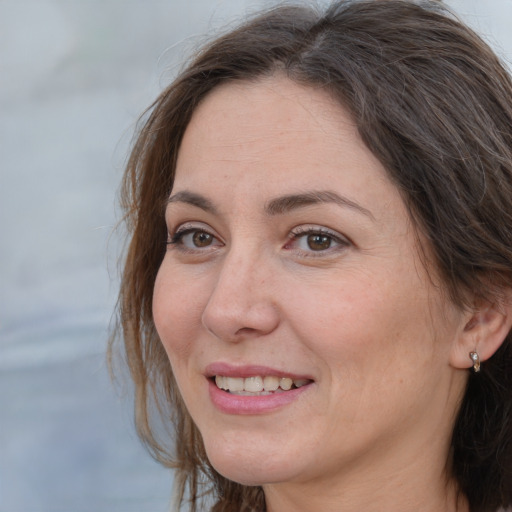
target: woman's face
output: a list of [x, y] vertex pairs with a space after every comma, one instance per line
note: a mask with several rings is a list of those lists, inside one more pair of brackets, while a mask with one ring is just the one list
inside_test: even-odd
[[154, 293], [154, 320], [188, 410], [201, 433], [210, 462], [224, 476], [245, 484], [331, 482], [356, 470], [388, 472], [424, 462], [427, 452], [446, 460], [451, 427], [466, 377], [449, 365], [449, 353], [463, 327], [462, 314], [444, 296], [432, 272], [428, 278], [417, 249], [415, 232], [399, 194], [380, 164], [363, 143], [348, 113], [324, 92], [295, 84], [284, 78], [275, 77], [252, 83], [233, 83], [216, 88], [197, 109], [187, 129], [179, 153], [175, 182], [166, 213], [169, 236], [168, 248], [158, 273]]

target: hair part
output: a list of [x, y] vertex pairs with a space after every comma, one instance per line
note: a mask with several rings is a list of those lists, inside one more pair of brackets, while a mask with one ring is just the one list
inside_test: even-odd
[[[198, 104], [217, 86], [232, 81], [252, 81], [279, 72], [301, 85], [326, 89], [350, 112], [367, 147], [378, 158], [401, 193], [413, 221], [434, 259], [432, 264], [452, 301], [462, 307], [473, 308], [475, 299], [499, 303], [505, 297], [501, 291], [512, 286], [512, 84], [508, 73], [489, 47], [436, 1], [378, 0], [337, 0], [324, 13], [305, 6], [284, 6], [271, 9], [206, 45], [148, 110], [129, 159], [120, 194], [131, 238], [123, 272], [118, 308], [127, 361], [135, 384], [136, 422], [139, 435], [156, 458], [166, 466], [177, 468], [176, 479], [180, 504], [188, 495], [191, 512], [200, 510], [202, 496], [213, 488], [216, 512], [265, 510], [263, 490], [234, 483], [219, 475], [209, 463], [200, 436], [179, 395], [165, 351], [157, 335], [152, 318], [152, 296], [156, 275], [164, 254], [167, 233], [162, 209], [172, 189], [176, 162], [182, 137]], [[512, 505], [512, 343], [510, 332], [499, 351], [483, 365], [480, 375], [472, 375], [454, 427], [452, 473], [473, 512], [495, 512], [498, 508]], [[169, 447], [169, 440], [159, 439], [152, 425], [151, 402], [175, 428], [176, 446]]]

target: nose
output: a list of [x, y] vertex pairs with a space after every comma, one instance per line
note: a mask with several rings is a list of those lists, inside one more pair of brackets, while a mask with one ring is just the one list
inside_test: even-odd
[[276, 287], [272, 275], [272, 271], [262, 258], [256, 258], [242, 254], [238, 255], [228, 255], [224, 260], [214, 287], [202, 315], [202, 322], [206, 329], [219, 339], [230, 342], [237, 342], [250, 338], [255, 338], [267, 335], [276, 329], [279, 323], [279, 311], [276, 301]]

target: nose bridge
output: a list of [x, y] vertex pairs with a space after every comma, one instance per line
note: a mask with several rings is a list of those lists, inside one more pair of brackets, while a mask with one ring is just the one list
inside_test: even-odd
[[271, 263], [262, 251], [253, 246], [241, 244], [232, 247], [223, 259], [217, 280], [204, 310], [202, 319], [204, 326], [218, 338], [233, 341], [248, 336], [254, 336], [266, 334], [274, 330], [278, 322], [278, 313], [271, 280], [272, 272]]

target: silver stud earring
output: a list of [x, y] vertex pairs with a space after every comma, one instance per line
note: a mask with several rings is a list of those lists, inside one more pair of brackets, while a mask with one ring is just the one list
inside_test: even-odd
[[478, 353], [475, 351], [471, 352], [470, 352], [469, 356], [470, 358], [473, 362], [473, 369], [475, 373], [481, 372], [480, 371], [480, 359]]

